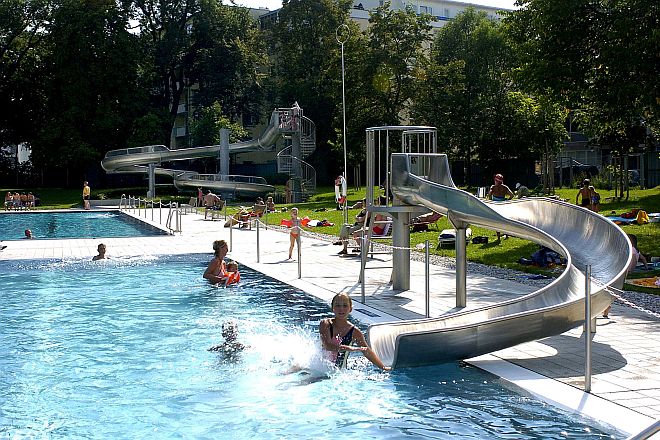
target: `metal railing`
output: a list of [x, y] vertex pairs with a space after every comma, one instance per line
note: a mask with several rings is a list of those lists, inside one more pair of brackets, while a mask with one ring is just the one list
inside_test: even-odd
[[[165, 226], [172, 235], [177, 232], [182, 232], [182, 224], [181, 220], [182, 210], [176, 202], [168, 202], [164, 203], [160, 200], [156, 201], [153, 199], [122, 195], [119, 204], [120, 211], [125, 211], [130, 212], [140, 218], [144, 218], [158, 224]], [[168, 209], [165, 221], [163, 221], [163, 208]], [[158, 217], [155, 218], [157, 212]]]

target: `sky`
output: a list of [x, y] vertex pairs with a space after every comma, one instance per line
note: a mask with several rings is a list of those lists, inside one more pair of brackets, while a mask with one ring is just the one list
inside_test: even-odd
[[[237, 4], [253, 8], [265, 7], [271, 10], [279, 9], [282, 4], [282, 0], [235, 0]], [[514, 9], [514, 4], [515, 0], [480, 0], [476, 1], [470, 0], [460, 0], [464, 3], [470, 3], [488, 6], [492, 6], [507, 9]]]

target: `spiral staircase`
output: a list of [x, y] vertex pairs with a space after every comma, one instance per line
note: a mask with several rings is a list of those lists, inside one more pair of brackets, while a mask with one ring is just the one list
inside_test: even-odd
[[[279, 173], [285, 174], [289, 175], [291, 179], [300, 179], [301, 199], [306, 200], [316, 192], [316, 172], [313, 166], [304, 160], [310, 156], [316, 149], [316, 135], [315, 124], [308, 118], [301, 115], [297, 118], [289, 117], [294, 109], [284, 108], [286, 109], [278, 109], [283, 120], [299, 121], [299, 125], [294, 123], [290, 124], [284, 123], [280, 123], [280, 130], [285, 140], [286, 145], [277, 155], [277, 168]], [[294, 134], [300, 132], [300, 157], [293, 156], [293, 150], [292, 139]]]

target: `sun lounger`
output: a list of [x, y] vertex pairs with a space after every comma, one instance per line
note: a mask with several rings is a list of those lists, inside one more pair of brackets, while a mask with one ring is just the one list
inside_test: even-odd
[[205, 207], [204, 219], [211, 218], [209, 219], [213, 220], [217, 218], [224, 217], [223, 209], [225, 205], [225, 201], [221, 200], [211, 207]]
[[186, 214], [190, 212], [194, 212], [196, 210], [197, 206], [197, 198], [192, 196], [187, 204], [183, 203], [180, 206], [181, 209], [183, 214]]
[[442, 215], [433, 211], [432, 212], [418, 216], [413, 219], [410, 224], [411, 232], [427, 231], [431, 225], [435, 225], [435, 229], [438, 230], [438, 226], [437, 223], [442, 216]]

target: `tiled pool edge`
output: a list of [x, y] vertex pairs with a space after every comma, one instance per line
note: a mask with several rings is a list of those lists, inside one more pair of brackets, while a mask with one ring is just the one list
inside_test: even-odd
[[655, 419], [632, 410], [597, 396], [584, 392], [577, 388], [544, 376], [490, 354], [465, 360], [470, 364], [491, 373], [511, 383], [543, 401], [560, 408], [578, 413], [592, 419], [613, 427], [630, 435], [634, 435], [655, 423]]

